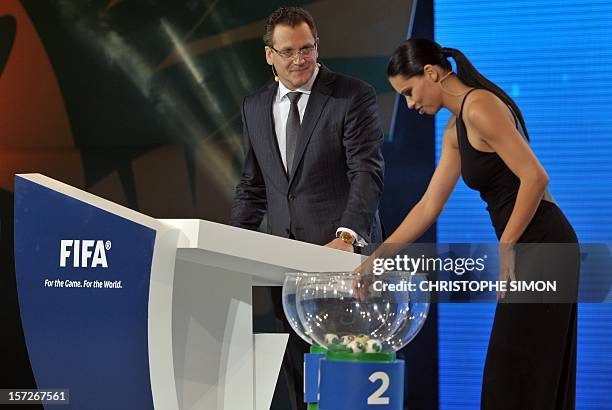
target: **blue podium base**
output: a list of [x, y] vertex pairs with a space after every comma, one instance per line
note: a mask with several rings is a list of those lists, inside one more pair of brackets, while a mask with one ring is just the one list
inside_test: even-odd
[[331, 360], [329, 357], [320, 361], [319, 410], [370, 410], [374, 409], [403, 410], [404, 372], [404, 361], [400, 360], [386, 361], [357, 361]]
[[304, 403], [317, 403], [319, 400], [319, 380], [320, 362], [326, 357], [325, 353], [309, 353], [304, 355]]

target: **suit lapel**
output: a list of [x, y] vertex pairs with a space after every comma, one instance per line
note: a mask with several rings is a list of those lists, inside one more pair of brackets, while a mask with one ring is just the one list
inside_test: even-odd
[[291, 174], [292, 176], [289, 185], [291, 185], [296, 173], [297, 168], [302, 158], [323, 110], [331, 94], [331, 83], [333, 82], [335, 75], [325, 67], [321, 66], [319, 73], [311, 91], [302, 123], [296, 147], [296, 151]]
[[276, 170], [281, 174], [285, 181], [288, 181], [287, 174], [284, 167], [279, 149], [277, 137], [275, 130], [273, 115], [273, 104], [277, 94], [278, 87], [278, 83], [275, 82], [271, 84], [269, 91], [265, 95], [266, 100], [264, 104], [265, 110], [266, 110], [262, 117], [265, 119], [265, 135], [268, 142], [271, 155], [274, 159]]

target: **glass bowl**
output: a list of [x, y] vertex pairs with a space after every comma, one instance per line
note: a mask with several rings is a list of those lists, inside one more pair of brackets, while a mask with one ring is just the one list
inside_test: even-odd
[[[295, 297], [295, 303], [302, 333], [313, 342], [329, 350], [362, 353], [395, 352], [409, 343], [418, 333], [425, 323], [429, 307], [429, 293], [420, 289], [420, 284], [427, 279], [424, 275], [416, 275], [405, 272], [386, 272], [382, 275], [364, 274], [356, 274], [352, 272], [336, 272], [332, 273], [300, 273], [292, 283], [296, 287], [290, 291]], [[295, 310], [289, 314], [295, 319]]]

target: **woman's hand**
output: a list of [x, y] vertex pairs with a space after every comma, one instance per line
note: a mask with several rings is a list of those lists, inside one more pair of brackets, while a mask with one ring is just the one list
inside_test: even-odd
[[[506, 282], [506, 290], [508, 287], [508, 281], [516, 281], [515, 258], [516, 258], [515, 245], [512, 243], [508, 243], [500, 242], [499, 247], [499, 265], [500, 269], [499, 274], [499, 282]], [[505, 298], [505, 291], [498, 291], [497, 296], [498, 300]]]
[[373, 271], [373, 265], [376, 258], [375, 253], [373, 253], [361, 264], [353, 271], [353, 275], [354, 273], [358, 277], [353, 280], [352, 287], [354, 293], [357, 299], [363, 301], [366, 297], [368, 293], [368, 290], [372, 282], [370, 277]]

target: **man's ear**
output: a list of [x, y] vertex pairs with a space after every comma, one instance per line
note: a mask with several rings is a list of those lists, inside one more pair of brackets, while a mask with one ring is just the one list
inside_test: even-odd
[[273, 61], [272, 56], [273, 51], [270, 47], [266, 46], [265, 49], [265, 53], [266, 61], [269, 65], [273, 65]]
[[438, 82], [440, 77], [438, 71], [433, 65], [429, 64], [428, 64], [424, 66], [424, 75], [430, 80], [434, 82]]

